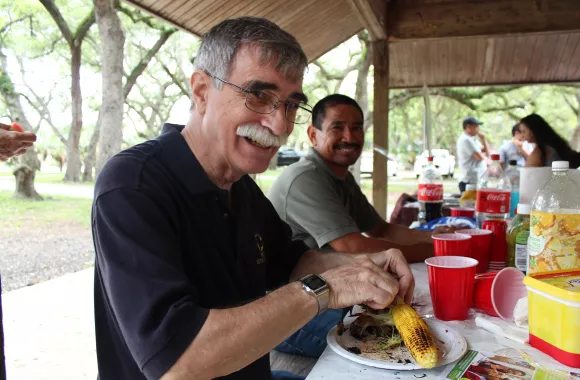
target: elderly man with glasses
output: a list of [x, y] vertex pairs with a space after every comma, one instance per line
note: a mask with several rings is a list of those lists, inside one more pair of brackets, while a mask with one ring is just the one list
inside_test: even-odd
[[271, 159], [292, 131], [294, 124], [308, 121], [310, 110], [302, 90], [302, 81], [307, 59], [296, 39], [268, 20], [246, 17], [220, 22], [205, 35], [195, 62], [191, 83], [193, 105], [186, 126], [166, 124], [159, 138], [129, 148], [109, 160], [96, 181], [92, 223], [96, 253], [95, 270], [95, 317], [99, 379], [211, 379], [215, 378], [265, 380], [299, 378], [287, 373], [271, 373], [268, 356], [270, 350], [327, 308], [345, 308], [362, 302], [379, 310], [390, 304], [398, 294], [409, 302], [414, 288], [413, 276], [401, 252], [395, 249], [367, 255], [326, 255], [310, 249], [301, 241], [293, 241], [291, 230], [279, 217], [270, 202], [247, 174], [265, 172]]

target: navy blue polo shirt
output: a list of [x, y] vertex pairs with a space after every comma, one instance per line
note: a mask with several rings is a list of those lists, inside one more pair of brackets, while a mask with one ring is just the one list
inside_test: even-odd
[[[210, 181], [180, 133], [182, 126], [165, 124], [162, 133], [157, 139], [137, 145], [118, 154], [109, 160], [97, 179], [92, 214], [92, 228], [96, 253], [95, 266], [95, 317], [99, 380], [118, 380], [157, 379], [167, 372], [191, 343], [207, 318], [210, 309], [239, 306], [264, 296], [266, 292], [288, 282], [291, 271], [307, 248], [301, 241], [291, 241], [291, 229], [280, 219], [274, 208], [251, 178], [245, 175], [227, 191], [219, 189]], [[238, 372], [228, 375], [225, 379], [271, 379], [269, 359], [267, 355]], [[229, 339], [218, 335], [215, 341]]]

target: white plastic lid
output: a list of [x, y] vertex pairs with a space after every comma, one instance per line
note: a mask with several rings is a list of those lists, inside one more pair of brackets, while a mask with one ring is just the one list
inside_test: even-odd
[[552, 169], [557, 169], [562, 170], [569, 169], [569, 162], [567, 161], [556, 161], [552, 162]]
[[466, 190], [468, 190], [472, 191], [477, 190], [477, 186], [474, 184], [467, 184], [466, 186]]
[[529, 215], [531, 211], [531, 204], [519, 203], [517, 207], [517, 214]]

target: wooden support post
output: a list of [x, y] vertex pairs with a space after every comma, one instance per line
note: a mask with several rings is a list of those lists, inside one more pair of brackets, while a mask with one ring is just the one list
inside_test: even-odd
[[[372, 48], [374, 67], [374, 81], [373, 136], [373, 144], [388, 153], [388, 126], [389, 104], [389, 59], [388, 44], [387, 40], [372, 41]], [[388, 184], [387, 167], [387, 157], [374, 149], [373, 156], [373, 205], [379, 214], [386, 219], [387, 207], [387, 188]]]

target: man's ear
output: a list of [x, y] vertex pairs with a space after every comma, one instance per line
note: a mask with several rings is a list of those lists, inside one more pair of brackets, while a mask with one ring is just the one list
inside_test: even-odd
[[202, 115], [204, 114], [207, 106], [207, 100], [209, 95], [209, 91], [211, 87], [211, 78], [201, 70], [196, 70], [192, 75], [190, 81], [192, 92], [192, 100], [194, 104], [195, 109]]
[[307, 129], [307, 134], [311, 143], [315, 147], [317, 146], [316, 135], [318, 130], [315, 126], [311, 125], [309, 125], [309, 127]]

